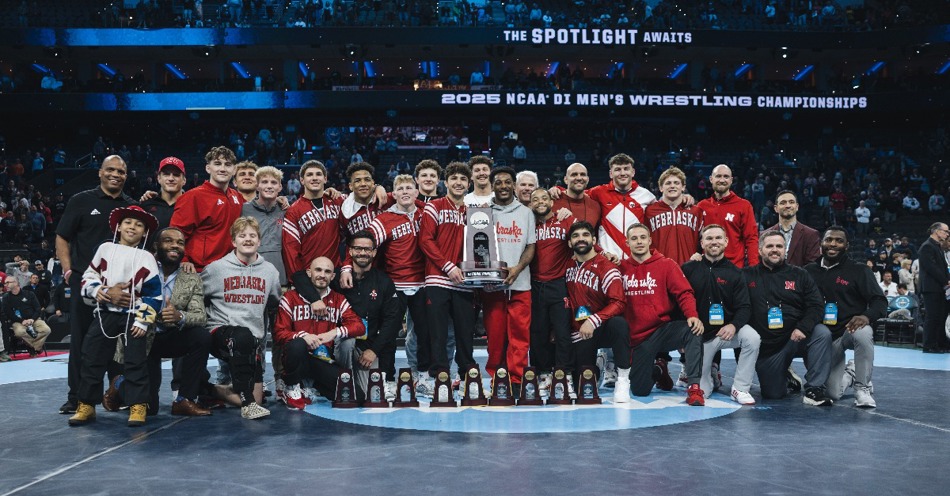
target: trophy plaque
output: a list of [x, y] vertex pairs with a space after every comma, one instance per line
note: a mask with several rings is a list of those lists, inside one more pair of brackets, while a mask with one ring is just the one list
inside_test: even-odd
[[573, 404], [573, 401], [569, 394], [568, 380], [572, 380], [565, 372], [563, 369], [556, 369], [553, 375], [552, 383], [550, 393], [547, 402], [550, 405], [569, 405]]
[[369, 371], [368, 378], [368, 384], [367, 397], [363, 406], [367, 408], [388, 408], [390, 405], [386, 398], [382, 371], [374, 368]]
[[398, 374], [396, 396], [392, 404], [393, 408], [410, 407], [419, 407], [419, 403], [416, 398], [412, 375], [410, 368], [400, 368]]
[[524, 372], [521, 392], [516, 405], [523, 406], [540, 406], [544, 404], [540, 396], [538, 377], [533, 367], [527, 367]]
[[332, 403], [332, 408], [354, 408], [358, 406], [355, 393], [354, 382], [352, 372], [348, 369], [341, 369], [338, 374], [338, 377], [334, 399]]
[[496, 371], [495, 375], [492, 381], [492, 390], [491, 397], [489, 401], [489, 406], [511, 406], [515, 405], [515, 399], [512, 393], [512, 388], [509, 374], [504, 367], [499, 367]]
[[593, 405], [602, 403], [598, 393], [597, 381], [597, 377], [592, 367], [587, 366], [583, 368], [580, 377], [578, 389], [579, 393], [576, 403], [578, 404]]
[[463, 285], [470, 287], [479, 287], [502, 284], [508, 275], [507, 263], [499, 261], [495, 228], [492, 210], [490, 207], [468, 207], [464, 249], [461, 267], [464, 279]]
[[434, 391], [432, 400], [430, 404], [430, 408], [450, 408], [459, 407], [454, 397], [454, 391], [451, 384], [450, 376], [448, 370], [440, 369], [436, 374]]
[[488, 404], [483, 392], [480, 371], [477, 365], [470, 368], [466, 373], [463, 381], [461, 406], [484, 406]]

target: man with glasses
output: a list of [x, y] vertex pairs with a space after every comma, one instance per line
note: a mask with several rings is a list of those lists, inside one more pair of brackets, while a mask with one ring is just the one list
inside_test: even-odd
[[919, 250], [920, 283], [919, 288], [926, 311], [923, 349], [923, 353], [948, 353], [948, 346], [944, 331], [948, 312], [946, 298], [950, 276], [945, 252], [950, 248], [950, 232], [946, 223], [938, 222], [931, 225], [928, 230], [930, 236], [921, 246]]

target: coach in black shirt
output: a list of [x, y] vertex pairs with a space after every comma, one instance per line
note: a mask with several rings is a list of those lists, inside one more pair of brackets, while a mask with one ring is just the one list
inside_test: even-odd
[[[68, 202], [63, 216], [56, 229], [56, 252], [63, 270], [64, 278], [70, 286], [72, 295], [70, 306], [70, 350], [68, 372], [69, 390], [66, 403], [60, 408], [60, 413], [74, 413], [76, 406], [76, 391], [79, 385], [79, 371], [83, 338], [92, 323], [93, 308], [83, 303], [79, 297], [82, 275], [101, 243], [114, 238], [109, 226], [109, 215], [113, 209], [134, 204], [134, 200], [123, 192], [127, 174], [127, 166], [121, 157], [113, 155], [104, 159], [99, 171], [100, 186], [74, 195]], [[121, 286], [113, 286], [109, 291], [113, 303], [119, 306], [128, 306], [130, 294], [122, 292]]]
[[924, 327], [923, 352], [928, 353], [947, 353], [947, 341], [944, 332], [948, 311], [948, 303], [946, 297], [946, 291], [950, 277], [945, 253], [950, 247], [950, 231], [946, 223], [938, 222], [931, 225], [928, 230], [929, 237], [921, 246], [918, 252], [919, 257], [920, 281], [917, 291], [921, 294], [926, 312]]

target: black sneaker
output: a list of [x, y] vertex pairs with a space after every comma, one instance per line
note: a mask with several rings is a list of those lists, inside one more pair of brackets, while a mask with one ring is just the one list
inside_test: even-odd
[[806, 389], [805, 393], [803, 395], [803, 403], [808, 405], [819, 406], [833, 406], [833, 401], [831, 398], [827, 397], [823, 388], [815, 387], [811, 387]]
[[68, 400], [60, 407], [59, 412], [61, 414], [72, 414], [76, 413], [77, 408], [77, 404], [72, 401]]
[[795, 373], [794, 369], [790, 366], [787, 371], [786, 375], [787, 381], [787, 388], [790, 392], [797, 393], [802, 391], [802, 387], [803, 383], [801, 377], [796, 373]]

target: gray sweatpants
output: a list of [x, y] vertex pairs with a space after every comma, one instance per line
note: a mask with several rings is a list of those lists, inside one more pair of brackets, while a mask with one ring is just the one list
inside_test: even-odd
[[749, 325], [745, 325], [738, 330], [731, 340], [726, 341], [717, 337], [703, 344], [703, 352], [702, 375], [700, 379], [700, 386], [707, 398], [711, 395], [713, 388], [713, 381], [711, 377], [711, 368], [714, 357], [718, 351], [727, 348], [741, 348], [732, 387], [738, 391], [749, 392], [751, 387], [761, 342], [759, 334]]
[[822, 324], [817, 324], [813, 330], [810, 336], [800, 342], [795, 342], [789, 339], [783, 348], [770, 356], [759, 356], [756, 365], [756, 371], [760, 382], [762, 395], [766, 399], [779, 399], [785, 397], [787, 390], [786, 372], [795, 357], [803, 357], [806, 365], [805, 388], [822, 387], [827, 383], [830, 371], [830, 359], [832, 343], [830, 330]]
[[871, 326], [865, 326], [852, 333], [846, 332], [839, 338], [832, 342], [830, 362], [830, 372], [826, 386], [826, 395], [837, 401], [844, 392], [843, 383], [843, 378], [845, 367], [845, 349], [854, 349], [855, 380], [853, 385], [855, 389], [865, 387], [870, 383], [873, 370], [874, 350], [873, 330]]

